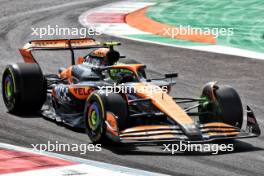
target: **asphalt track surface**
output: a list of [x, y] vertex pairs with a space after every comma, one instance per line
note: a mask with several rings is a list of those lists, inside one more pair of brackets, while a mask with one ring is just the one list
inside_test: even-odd
[[[147, 64], [149, 72], [151, 76], [159, 76], [164, 73], [171, 72], [179, 72], [180, 76], [177, 80], [177, 84], [173, 90], [173, 94], [179, 96], [199, 96], [203, 84], [211, 80], [216, 80], [223, 84], [229, 84], [238, 90], [244, 103], [251, 105], [260, 124], [262, 131], [264, 130], [264, 109], [264, 80], [263, 76], [264, 68], [264, 61], [238, 57], [175, 48], [137, 42], [120, 39], [123, 45], [119, 47], [120, 52], [130, 58], [134, 58]], [[62, 153], [79, 157], [136, 168], [175, 175], [263, 175], [264, 161], [264, 138], [262, 134], [259, 138], [235, 141], [235, 151], [231, 153], [223, 153], [219, 155], [215, 155], [195, 153], [178, 153], [175, 155], [163, 152], [160, 147], [141, 147], [137, 148], [121, 147], [103, 148], [102, 152], [89, 152], [85, 155], [81, 155], [77, 152], [62, 152]], [[35, 38], [31, 36], [31, 26], [40, 27], [50, 25], [58, 25], [66, 27], [81, 27], [78, 23], [78, 16], [83, 12], [91, 8], [105, 4], [109, 2], [108, 0], [87, 1], [53, 0], [41, 0], [37, 1], [29, 0], [14, 1], [4, 0], [0, 0], [0, 71], [2, 72], [6, 64], [18, 62], [22, 61], [17, 49], [29, 40]], [[2, 101], [0, 101], [0, 142], [29, 147], [33, 144], [47, 144], [47, 141], [65, 143], [90, 143], [86, 134], [59, 126], [52, 122], [44, 119], [37, 115], [33, 115], [29, 117], [18, 117], [7, 113]], [[64, 63], [70, 59], [63, 55], [56, 54], [52, 57], [46, 54], [45, 62], [42, 69], [57, 69], [56, 64]], [[101, 36], [96, 39], [103, 40], [112, 40], [116, 38], [106, 36]]]

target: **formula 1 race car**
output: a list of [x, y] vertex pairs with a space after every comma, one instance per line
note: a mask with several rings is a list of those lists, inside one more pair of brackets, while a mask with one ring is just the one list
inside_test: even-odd
[[[100, 43], [90, 38], [85, 39], [36, 40], [27, 43], [20, 51], [25, 62], [8, 65], [4, 71], [2, 81], [2, 93], [4, 102], [9, 112], [15, 114], [41, 112], [43, 116], [76, 128], [84, 128], [93, 143], [100, 143], [109, 144], [109, 142], [126, 143], [151, 143], [156, 144], [166, 142], [186, 141], [191, 142], [207, 142], [217, 140], [256, 137], [260, 135], [260, 129], [251, 109], [247, 105], [247, 121], [246, 128], [242, 130], [243, 116], [243, 110], [241, 101], [237, 92], [230, 86], [219, 85], [215, 82], [210, 82], [205, 85], [199, 98], [188, 98], [172, 97], [168, 94], [175, 83], [176, 73], [169, 73], [158, 79], [148, 79], [145, 70], [146, 66], [134, 60], [127, 59], [119, 54], [114, 48], [119, 42], [110, 42]], [[72, 65], [67, 68], [60, 68], [56, 74], [44, 74], [32, 54], [31, 50], [71, 50], [71, 59]], [[88, 55], [76, 59], [74, 51], [79, 49], [92, 50]]]

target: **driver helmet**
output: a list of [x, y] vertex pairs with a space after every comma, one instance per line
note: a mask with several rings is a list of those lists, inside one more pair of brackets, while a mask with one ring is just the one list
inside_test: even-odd
[[97, 58], [101, 59], [101, 65], [103, 65], [108, 66], [113, 65], [119, 60], [120, 56], [119, 52], [114, 50], [112, 50], [108, 48], [99, 48], [94, 50], [89, 54], [89, 58]]

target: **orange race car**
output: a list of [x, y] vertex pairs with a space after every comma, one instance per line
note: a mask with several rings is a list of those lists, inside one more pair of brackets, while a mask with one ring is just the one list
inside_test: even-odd
[[[39, 111], [46, 117], [73, 127], [85, 129], [92, 142], [105, 144], [111, 141], [123, 143], [156, 143], [185, 141], [194, 142], [207, 142], [215, 140], [255, 137], [260, 136], [260, 129], [251, 109], [247, 106], [247, 122], [245, 130], [241, 129], [243, 120], [243, 109], [239, 95], [232, 87], [219, 85], [214, 82], [210, 82], [205, 85], [199, 98], [175, 98], [169, 95], [171, 87], [175, 82], [173, 78], [177, 77], [177, 73], [170, 73], [159, 79], [147, 79], [145, 71], [146, 66], [135, 61], [124, 58], [113, 48], [118, 42], [99, 43], [89, 37], [88, 39], [34, 40], [25, 45], [20, 51], [25, 62], [8, 65], [3, 73], [2, 86], [3, 99], [9, 112], [16, 114], [29, 113]], [[67, 68], [59, 68], [59, 73], [43, 75], [41, 68], [31, 53], [32, 50], [70, 50], [72, 65]], [[75, 64], [75, 51], [81, 49], [92, 50], [89, 54], [83, 57], [79, 57]]]

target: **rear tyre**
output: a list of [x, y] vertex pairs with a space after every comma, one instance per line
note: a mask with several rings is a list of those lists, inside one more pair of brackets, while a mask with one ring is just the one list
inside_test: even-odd
[[8, 65], [4, 71], [2, 79], [2, 94], [4, 102], [7, 108], [10, 113], [18, 114], [25, 113], [32, 113], [40, 110], [46, 98], [45, 80], [41, 70], [38, 64], [32, 63], [19, 63], [17, 64]]
[[127, 122], [128, 111], [127, 108], [127, 104], [126, 102], [121, 95], [112, 93], [108, 94], [108, 95], [95, 91], [95, 92], [91, 94], [88, 98], [86, 102], [84, 114], [86, 132], [93, 143], [99, 143], [104, 144], [104, 145], [114, 143], [107, 137], [106, 132], [106, 123], [105, 125], [106, 115], [107, 111], [111, 112], [117, 117], [117, 121], [119, 129], [120, 130], [125, 129], [128, 123]]
[[200, 122], [202, 123], [217, 122], [221, 122], [234, 126], [241, 128], [242, 127], [243, 119], [243, 109], [240, 97], [234, 88], [224, 85], [219, 85], [221, 86], [217, 86], [215, 90], [213, 90], [215, 96], [215, 100], [205, 91], [203, 91], [202, 97], [207, 99], [209, 103], [205, 106], [203, 107], [199, 107], [199, 111], [202, 112], [211, 112], [211, 114], [209, 115], [204, 115], [200, 116]]

